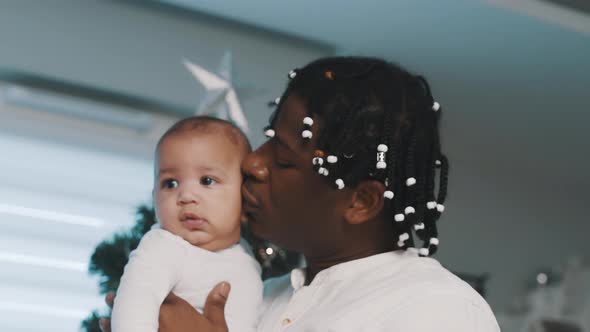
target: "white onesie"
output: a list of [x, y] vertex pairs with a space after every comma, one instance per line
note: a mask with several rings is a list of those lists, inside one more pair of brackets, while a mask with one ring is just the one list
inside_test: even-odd
[[241, 244], [237, 244], [224, 250], [213, 252], [195, 246], [180, 237], [162, 229], [154, 228], [145, 234], [136, 250], [132, 251], [119, 285], [111, 319], [113, 332], [157, 332], [160, 306], [167, 295], [172, 292], [188, 302], [202, 314], [206, 297], [215, 285], [222, 281], [231, 283], [231, 291], [225, 309], [225, 316], [230, 332], [256, 331], [263, 292], [263, 286], [260, 274], [260, 266]]

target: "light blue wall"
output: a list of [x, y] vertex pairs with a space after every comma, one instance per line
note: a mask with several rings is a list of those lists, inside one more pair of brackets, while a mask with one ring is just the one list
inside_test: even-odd
[[251, 118], [256, 141], [260, 143], [262, 129], [269, 114], [266, 103], [278, 96], [285, 84], [290, 69], [332, 52], [330, 47], [299, 40], [199, 15], [188, 17], [154, 6], [142, 6], [125, 2], [89, 0], [79, 1], [67, 0], [36, 1], [32, 0], [10, 0], [0, 2], [0, 69], [11, 69], [27, 71], [131, 94], [153, 98], [188, 107], [196, 107], [203, 90], [181, 63], [181, 59], [186, 58], [209, 69], [216, 69], [225, 50], [232, 50], [234, 62], [234, 75], [239, 83], [255, 89], [242, 102], [247, 116]]

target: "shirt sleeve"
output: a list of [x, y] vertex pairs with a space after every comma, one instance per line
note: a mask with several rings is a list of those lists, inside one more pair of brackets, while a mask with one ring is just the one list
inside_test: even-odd
[[181, 245], [175, 242], [166, 231], [159, 229], [154, 229], [145, 234], [136, 250], [132, 251], [122, 277], [116, 296], [111, 318], [112, 332], [157, 332], [160, 305], [176, 283], [179, 274], [177, 265], [182, 259], [186, 253]]
[[483, 301], [477, 301], [474, 299], [459, 297], [453, 294], [436, 294], [428, 297], [414, 301], [406, 305], [404, 309], [392, 315], [383, 323], [381, 331], [397, 331], [430, 332], [450, 331], [457, 332], [501, 332], [496, 320], [488, 305]]

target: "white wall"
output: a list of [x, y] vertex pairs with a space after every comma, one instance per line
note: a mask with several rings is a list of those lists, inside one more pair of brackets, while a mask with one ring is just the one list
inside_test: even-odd
[[436, 80], [432, 90], [443, 105], [443, 144], [449, 156], [451, 164], [447, 208], [439, 224], [441, 241], [438, 258], [453, 270], [473, 273], [490, 272], [488, 299], [496, 311], [505, 310], [512, 301], [525, 292], [539, 270], [563, 267], [568, 259], [574, 256], [590, 257], [587, 239], [590, 229], [588, 210], [590, 175], [588, 120], [590, 116], [583, 105], [579, 87], [560, 89], [548, 88], [543, 91], [530, 91], [525, 85], [515, 86], [506, 83], [484, 91], [482, 86], [463, 86]]

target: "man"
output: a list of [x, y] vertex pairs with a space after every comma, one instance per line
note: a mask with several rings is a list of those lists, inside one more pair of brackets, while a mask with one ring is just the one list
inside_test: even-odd
[[[294, 270], [290, 275], [266, 281], [263, 308], [257, 331], [417, 331], [491, 332], [500, 331], [488, 304], [471, 288], [430, 257], [440, 245], [435, 223], [444, 211], [447, 183], [448, 163], [440, 148], [438, 129], [440, 105], [434, 101], [426, 80], [379, 59], [337, 57], [321, 59], [289, 74], [290, 81], [267, 130], [268, 141], [246, 157], [242, 165], [245, 180], [242, 188], [244, 217], [253, 233], [287, 249], [303, 253], [307, 268]], [[182, 300], [171, 294], [160, 308], [160, 331], [227, 331], [223, 310], [231, 286], [224, 282], [211, 291], [202, 316]], [[414, 241], [414, 236], [424, 242], [420, 247]]]

